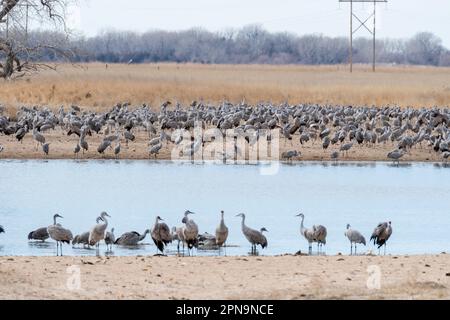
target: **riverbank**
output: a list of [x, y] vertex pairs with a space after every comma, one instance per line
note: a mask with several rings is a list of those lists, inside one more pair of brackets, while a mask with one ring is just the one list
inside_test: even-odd
[[[0, 144], [4, 149], [0, 153], [0, 159], [115, 159], [114, 150], [114, 144], [102, 154], [97, 153], [97, 148], [100, 144], [104, 136], [95, 134], [89, 138], [89, 150], [76, 156], [74, 150], [79, 140], [77, 135], [68, 136], [60, 128], [45, 133], [46, 141], [50, 143], [48, 156], [43, 153], [41, 145], [37, 149], [31, 133], [26, 135], [20, 144], [13, 136], [0, 135]], [[293, 158], [292, 161], [330, 161], [332, 152], [338, 151], [339, 155], [339, 161], [390, 161], [386, 154], [396, 148], [398, 143], [386, 142], [386, 144], [376, 144], [372, 146], [360, 146], [355, 142], [353, 147], [346, 153], [340, 152], [339, 153], [340, 144], [330, 145], [327, 150], [323, 150], [321, 141], [308, 142], [301, 145], [297, 135], [294, 140], [285, 142], [282, 138], [279, 144], [279, 154], [287, 151], [296, 150], [301, 153], [300, 157]], [[121, 142], [121, 150], [118, 158], [134, 160], [155, 159], [153, 155], [149, 157], [148, 133], [143, 130], [134, 132], [136, 140], [127, 144]], [[423, 148], [419, 146], [415, 147], [402, 157], [401, 161], [412, 162], [444, 162], [441, 155], [433, 151], [430, 147], [426, 147], [424, 142]], [[161, 160], [172, 160], [172, 148], [177, 147], [172, 143], [164, 143], [156, 159]], [[204, 153], [205, 159], [212, 160], [206, 154]], [[248, 160], [248, 150], [246, 156]]]
[[[296, 256], [290, 255], [271, 257], [160, 257], [146, 256], [124, 257], [0, 257], [0, 299], [450, 299], [450, 254], [434, 255], [396, 256]], [[78, 289], [78, 274], [80, 280]]]

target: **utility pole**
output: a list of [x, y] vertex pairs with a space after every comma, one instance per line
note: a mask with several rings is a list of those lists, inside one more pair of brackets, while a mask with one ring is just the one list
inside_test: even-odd
[[[15, 7], [20, 7], [25, 8], [25, 28], [24, 26], [25, 32], [25, 38], [28, 43], [28, 39], [29, 19], [29, 11], [31, 7], [36, 7], [36, 5], [29, 2], [29, 0], [24, 0], [17, 3]], [[5, 23], [6, 25], [6, 37], [8, 40], [9, 36], [10, 22], [10, 17], [9, 19], [10, 11], [6, 16], [4, 20], [0, 21], [0, 23]], [[4, 1], [0, 1], [0, 6], [4, 5]], [[22, 27], [23, 29], [23, 25], [21, 25]]]
[[[372, 60], [372, 69], [374, 73], [376, 69], [376, 3], [387, 3], [387, 0], [339, 0], [339, 2], [343, 2], [350, 3], [350, 39], [349, 58], [350, 72], [354, 71], [353, 70], [353, 36], [362, 26], [371, 34], [373, 38], [372, 53], [373, 53]], [[364, 21], [357, 16], [353, 11], [353, 3], [373, 3], [373, 13], [367, 18]], [[372, 30], [365, 24], [373, 17], [373, 26]], [[353, 20], [355, 19], [360, 23], [355, 30], [353, 27]]]

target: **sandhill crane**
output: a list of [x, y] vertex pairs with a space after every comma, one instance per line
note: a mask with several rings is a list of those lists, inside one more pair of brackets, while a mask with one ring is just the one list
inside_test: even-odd
[[[252, 247], [251, 250], [251, 254], [256, 254], [256, 249], [257, 245], [261, 245], [262, 249], [264, 249], [268, 244], [266, 237], [264, 236], [262, 232], [248, 227], [245, 223], [245, 216], [244, 212], [239, 214], [235, 216], [237, 217], [241, 217], [242, 218], [241, 227], [243, 233], [247, 240], [251, 243]], [[264, 231], [268, 231], [264, 228], [263, 227]]]
[[75, 157], [78, 157], [78, 155], [81, 150], [81, 148], [79, 143], [78, 142], [74, 149], [74, 153]]
[[126, 144], [127, 147], [128, 145], [128, 141], [133, 141], [135, 140], [135, 136], [129, 131], [127, 129], [124, 133], [125, 140]]
[[99, 248], [99, 242], [105, 238], [105, 232], [107, 228], [108, 224], [106, 217], [110, 217], [106, 212], [102, 212], [100, 215], [101, 220], [105, 221], [103, 222], [105, 223], [97, 223], [91, 230], [89, 236], [89, 245], [92, 246], [96, 245], [97, 251]]
[[300, 157], [300, 152], [299, 152], [295, 150], [294, 151], [290, 151], [284, 152], [281, 154], [281, 158], [286, 160], [288, 161], [292, 161], [292, 158], [299, 157]]
[[99, 146], [98, 145], [97, 151], [98, 153], [103, 154], [106, 149], [111, 146], [111, 141], [107, 140], [103, 140]]
[[301, 217], [301, 220], [300, 233], [308, 242], [309, 245], [308, 250], [308, 251], [311, 256], [312, 252], [312, 243], [315, 242], [316, 242], [315, 237], [315, 233], [313, 229], [309, 229], [304, 227], [304, 214], [302, 213], [299, 214], [295, 216]]
[[73, 247], [80, 242], [78, 241], [80, 240], [78, 240], [80, 236], [79, 235], [75, 235], [73, 238], [72, 243], [72, 247]]
[[112, 251], [112, 245], [113, 245], [115, 241], [114, 228], [112, 228], [111, 231], [106, 232], [105, 236], [105, 240], [104, 238], [108, 250], [108, 245], [109, 247], [109, 251]]
[[399, 159], [404, 156], [405, 153], [404, 153], [403, 149], [397, 149], [388, 153], [387, 156], [388, 158], [393, 160], [394, 164], [397, 162], [398, 165], [399, 163]]
[[119, 142], [115, 147], [114, 150], [114, 152], [116, 159], [118, 158], [121, 150], [121, 146]]
[[42, 145], [42, 149], [43, 151], [46, 155], [47, 157], [49, 154], [49, 147], [50, 143], [45, 143]]
[[79, 244], [83, 244], [84, 249], [87, 246], [89, 249], [89, 236], [90, 232], [88, 231], [83, 233], [79, 235], [77, 235], [75, 236], [72, 242], [72, 245]]
[[190, 215], [195, 213], [188, 210], [186, 210], [184, 214], [184, 217], [181, 222], [185, 224], [185, 226], [183, 229], [183, 235], [188, 248], [188, 252], [189, 256], [191, 253], [190, 251], [195, 247], [197, 247], [198, 242], [197, 238], [198, 234], [198, 228], [197, 224], [193, 220], [189, 218], [189, 214]]
[[337, 151], [335, 151], [330, 154], [330, 158], [335, 161], [337, 161], [339, 157], [339, 152]]
[[30, 232], [28, 235], [28, 240], [37, 240], [44, 241], [49, 238], [49, 233], [48, 235], [47, 227], [42, 227]]
[[164, 253], [164, 246], [165, 246], [172, 242], [172, 236], [169, 228], [167, 224], [163, 223], [159, 222], [164, 220], [159, 217], [161, 216], [157, 216], [156, 219], [155, 224], [152, 229], [151, 234], [151, 236], [157, 248], [157, 255], [158, 253], [158, 249], [163, 255]]
[[322, 225], [313, 225], [313, 229], [314, 239], [317, 243], [318, 245], [318, 252], [320, 253], [322, 249], [322, 246], [326, 244], [327, 228]]
[[341, 145], [340, 150], [340, 151], [345, 153], [346, 157], [348, 155], [348, 151], [352, 148], [353, 144], [354, 143], [348, 143]]
[[149, 155], [152, 156], [150, 155], [154, 154], [155, 160], [157, 156], [162, 147], [162, 143], [158, 143], [157, 145], [152, 146], [149, 150]]
[[392, 233], [391, 221], [390, 221], [388, 222], [379, 223], [377, 227], [374, 230], [371, 236], [370, 241], [374, 240], [373, 241], [374, 244], [378, 245], [379, 252], [380, 254], [380, 249], [384, 244], [384, 254], [386, 254], [386, 243], [387, 241], [390, 237]]
[[40, 143], [41, 145], [45, 144], [45, 137], [36, 130], [36, 128], [34, 128], [33, 131], [33, 138], [36, 142], [37, 143], [36, 147], [36, 151], [37, 149]]
[[49, 235], [52, 239], [56, 241], [57, 245], [57, 256], [58, 254], [58, 248], [60, 248], [61, 255], [62, 257], [62, 244], [65, 243], [70, 244], [70, 243], [73, 238], [72, 232], [69, 230], [62, 227], [59, 223], [57, 225], [56, 220], [58, 218], [64, 218], [60, 215], [56, 213], [53, 217], [53, 221], [54, 221], [53, 225], [48, 226], [47, 229]]
[[220, 255], [220, 250], [223, 245], [224, 247], [228, 236], [228, 228], [225, 224], [224, 221], [224, 212], [222, 209], [221, 214], [221, 219], [219, 225], [216, 229], [215, 234], [216, 235], [215, 238], [216, 244], [219, 248], [219, 253]]
[[86, 140], [80, 138], [79, 145], [81, 146], [83, 154], [83, 156], [85, 151], [87, 152], [89, 148], [89, 146]]
[[150, 229], [146, 229], [142, 235], [135, 231], [125, 233], [115, 240], [114, 244], [116, 244], [124, 246], [134, 246], [138, 244], [138, 242], [144, 240], [146, 234], [150, 233]]
[[178, 256], [180, 253], [180, 242], [182, 243], [183, 251], [183, 256], [184, 254], [185, 241], [184, 236], [184, 227], [173, 227], [172, 230], [172, 238], [177, 241], [177, 248]]
[[366, 241], [364, 237], [359, 231], [352, 229], [351, 228], [350, 224], [347, 224], [345, 235], [349, 240], [351, 244], [351, 253], [350, 253], [352, 256], [353, 245], [354, 243], [355, 249], [355, 256], [356, 254], [356, 246], [357, 244], [361, 244], [366, 245]]

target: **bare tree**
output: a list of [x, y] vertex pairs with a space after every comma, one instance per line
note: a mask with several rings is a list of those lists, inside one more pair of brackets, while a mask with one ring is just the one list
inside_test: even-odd
[[66, 12], [71, 0], [0, 0], [0, 78], [9, 79], [22, 76], [39, 70], [43, 68], [53, 68], [49, 63], [40, 63], [38, 59], [42, 56], [42, 52], [46, 52], [51, 51], [58, 55], [69, 57], [71, 52], [61, 44], [59, 45], [52, 39], [52, 44], [42, 39], [38, 42], [29, 40], [28, 33], [29, 25], [32, 21], [44, 27], [63, 31], [67, 34], [66, 21]]

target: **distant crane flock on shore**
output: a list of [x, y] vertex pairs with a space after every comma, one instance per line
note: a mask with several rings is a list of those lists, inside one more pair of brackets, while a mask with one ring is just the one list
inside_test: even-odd
[[[162, 150], [183, 144], [182, 154], [190, 158], [203, 147], [214, 142], [214, 137], [207, 133], [192, 136], [187, 142], [181, 130], [193, 131], [197, 124], [203, 129], [212, 128], [218, 129], [223, 136], [233, 134], [235, 141], [240, 137], [245, 137], [246, 149], [252, 146], [260, 139], [265, 139], [269, 142], [274, 138], [271, 132], [277, 129], [283, 148], [294, 146], [294, 141], [300, 146], [300, 150], [287, 150], [279, 153], [279, 157], [283, 160], [301, 159], [302, 155], [301, 148], [305, 146], [317, 145], [323, 149], [324, 154], [323, 159], [336, 160], [347, 157], [350, 151], [363, 148], [370, 150], [379, 145], [387, 146], [392, 149], [385, 154], [385, 160], [398, 162], [414, 148], [426, 149], [436, 159], [446, 162], [450, 156], [450, 108], [401, 108], [397, 106], [376, 107], [366, 106], [339, 106], [308, 104], [290, 105], [286, 103], [278, 105], [266, 104], [250, 105], [244, 102], [237, 104], [226, 102], [216, 105], [194, 101], [188, 106], [174, 105], [169, 100], [161, 105], [159, 112], [144, 104], [133, 109], [129, 103], [119, 103], [106, 112], [94, 112], [82, 110], [77, 106], [71, 106], [67, 112], [63, 106], [56, 113], [46, 107], [20, 108], [15, 118], [0, 114], [0, 136], [5, 135], [21, 143], [28, 134], [32, 135], [36, 150], [41, 149], [43, 157], [51, 156], [52, 144], [46, 136], [58, 132], [63, 136], [77, 136], [72, 149], [74, 158], [96, 156], [115, 158], [119, 158], [123, 149], [122, 144], [129, 145], [136, 141], [137, 132], [145, 131], [148, 158], [156, 159]], [[224, 149], [219, 151], [216, 157], [223, 160], [233, 160], [246, 154], [236, 143], [233, 150]], [[91, 140], [95, 134], [99, 137], [95, 146]], [[5, 150], [5, 146], [0, 145], [0, 153]], [[330, 146], [336, 147], [328, 153]]]

